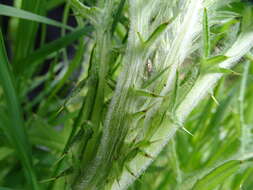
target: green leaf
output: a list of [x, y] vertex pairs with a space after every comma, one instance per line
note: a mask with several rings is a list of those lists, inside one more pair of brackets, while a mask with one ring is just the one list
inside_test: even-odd
[[121, 0], [118, 6], [116, 13], [115, 13], [111, 29], [111, 34], [113, 34], [116, 28], [117, 24], [119, 21], [121, 17], [122, 13], [126, 0]]
[[241, 75], [241, 74], [234, 71], [230, 69], [224, 68], [222, 68], [217, 66], [208, 70], [208, 73], [217, 73], [228, 74]]
[[137, 89], [133, 89], [134, 94], [138, 96], [141, 96], [155, 98], [162, 97], [164, 96], [161, 96], [152, 92], [146, 91], [148, 90]]
[[3, 90], [8, 108], [7, 113], [8, 111], [8, 125], [3, 125], [3, 129], [13, 147], [14, 147], [21, 162], [24, 168], [27, 180], [31, 188], [31, 189], [38, 190], [38, 185], [33, 165], [32, 164], [32, 157], [30, 145], [27, 139], [28, 138], [25, 131], [23, 120], [21, 114], [20, 104], [16, 92], [14, 82], [14, 78], [8, 65], [8, 61], [5, 49], [4, 42], [1, 30], [0, 33], [0, 83], [3, 89]]
[[169, 106], [173, 113], [175, 110], [176, 106], [178, 97], [179, 85], [179, 71], [176, 71], [176, 73], [173, 89], [171, 97], [172, 102], [171, 100], [170, 106]]
[[143, 43], [144, 45], [145, 41], [140, 33], [141, 32], [137, 32], [137, 35], [142, 45]]
[[[78, 39], [84, 35], [89, 33], [92, 30], [91, 27], [85, 27], [78, 29], [68, 34], [61, 38], [47, 44], [32, 53], [25, 58], [18, 61], [16, 62], [22, 62], [24, 66], [25, 63], [32, 65], [36, 64], [39, 61], [43, 59], [53, 53], [56, 52], [70, 44], [74, 41]], [[19, 70], [20, 74], [24, 72], [27, 68], [21, 67], [23, 68], [19, 68]]]
[[235, 190], [239, 190], [243, 189], [243, 187], [242, 189], [243, 185], [247, 179], [248, 177], [252, 176], [252, 174], [253, 168], [251, 167], [247, 168], [246, 167], [245, 171], [244, 171], [241, 173], [237, 174], [237, 175], [233, 181], [233, 185], [232, 189]]
[[207, 10], [205, 7], [203, 17], [203, 35], [204, 51], [204, 55], [205, 59], [207, 57], [209, 57], [210, 53], [210, 31], [209, 27], [208, 18]]
[[8, 147], [1, 147], [0, 150], [0, 161], [1, 161], [10, 155], [12, 155], [14, 151], [14, 150]]
[[152, 84], [154, 84], [152, 83], [158, 80], [156, 79], [159, 79], [165, 72], [166, 74], [166, 71], [171, 67], [169, 66], [167, 67], [161, 71], [159, 72], [151, 78], [151, 79], [144, 83], [143, 87], [144, 89], [148, 87]]
[[240, 161], [236, 160], [231, 160], [233, 161], [229, 161], [218, 167], [213, 170], [208, 174], [201, 179], [199, 179], [195, 185], [194, 184], [193, 190], [213, 190], [225, 180], [232, 175], [235, 174], [236, 171], [238, 171], [240, 165]]
[[4, 187], [0, 187], [0, 190], [16, 190], [14, 189]]
[[184, 127], [179, 128], [181, 129], [185, 132], [191, 136], [194, 136], [191, 132]]
[[205, 65], [212, 66], [216, 65], [228, 59], [228, 57], [223, 55], [219, 55], [206, 59], [205, 64]]
[[71, 30], [73, 29], [72, 27], [65, 25], [57, 21], [41, 16], [24, 10], [18, 9], [14, 7], [9, 6], [1, 4], [0, 5], [0, 15], [6, 16], [15, 17], [22, 19], [24, 19], [28, 20], [42, 23], [59, 27]]
[[243, 11], [242, 14], [242, 25], [241, 27], [242, 31], [247, 31], [252, 25], [252, 8], [251, 6], [247, 6], [241, 11]]
[[171, 20], [162, 24], [158, 26], [150, 36], [144, 43], [144, 48], [149, 48], [161, 35], [166, 29], [167, 27], [174, 19]]
[[31, 143], [35, 145], [40, 145], [45, 146], [49, 148], [54, 151], [60, 152], [63, 150], [65, 142], [67, 138], [68, 137], [63, 136], [59, 131], [57, 131], [50, 126], [42, 119], [36, 116], [34, 116], [30, 121], [30, 126], [31, 128], [28, 133], [29, 134]]
[[147, 140], [141, 140], [141, 141], [136, 143], [134, 146], [134, 148], [145, 148], [151, 145], [151, 144], [157, 142], [155, 141], [156, 142], [151, 142]]
[[96, 7], [91, 7], [93, 8], [86, 6], [78, 0], [71, 0], [71, 3], [74, 8], [80, 13], [80, 15], [92, 22], [93, 24], [97, 24], [96, 17], [99, 13], [99, 9]]
[[220, 68], [219, 65], [222, 62], [227, 60], [228, 58], [227, 56], [221, 55], [217, 55], [219, 56], [215, 56], [207, 59], [204, 59], [202, 65], [201, 64], [201, 69], [200, 73], [202, 74], [209, 73], [209, 72], [214, 73], [215, 70], [220, 71], [217, 73], [221, 72], [225, 72], [224, 69]]
[[[14, 51], [13, 56], [14, 54], [13, 60], [18, 60], [23, 58], [33, 51], [36, 39], [37, 33], [39, 29], [40, 23], [36, 22], [31, 22], [30, 20], [22, 19], [11, 18], [10, 20], [13, 20], [13, 22], [16, 22], [15, 27], [10, 27], [10, 32], [13, 33], [12, 36], [15, 46], [14, 44], [13, 51]], [[45, 11], [45, 3], [47, 3], [43, 0], [38, 0], [34, 1], [22, 1], [20, 5], [15, 4], [26, 12], [43, 16], [45, 16], [46, 12]], [[47, 26], [44, 24], [42, 25], [41, 26], [41, 36], [46, 34], [46, 30], [45, 30]], [[18, 73], [17, 72], [15, 62], [14, 62], [13, 66], [14, 72]], [[22, 63], [18, 63], [20, 67], [29, 67], [26, 65], [22, 65]], [[17, 9], [17, 13], [21, 9]], [[29, 15], [26, 17], [29, 18]], [[41, 42], [45, 40], [40, 39], [42, 40]], [[13, 8], [15, 7], [10, 7]]]

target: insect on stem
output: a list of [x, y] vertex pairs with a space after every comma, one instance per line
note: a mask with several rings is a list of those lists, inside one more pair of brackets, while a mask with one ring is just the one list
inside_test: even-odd
[[150, 77], [153, 70], [153, 66], [151, 61], [149, 58], [146, 63], [146, 70], [148, 74], [148, 77]]

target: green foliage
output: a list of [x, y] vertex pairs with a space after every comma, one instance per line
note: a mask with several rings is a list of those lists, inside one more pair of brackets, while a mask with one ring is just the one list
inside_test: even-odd
[[2, 5], [1, 3], [0, 8], [0, 15], [15, 17], [17, 17], [23, 19], [29, 20], [46, 24], [51, 25], [57, 26], [58, 27], [62, 27], [67, 29], [72, 30], [72, 28], [54, 20], [50, 19], [47, 18], [39, 15], [34, 14], [30, 12], [19, 9], [10, 6]]
[[[15, 0], [12, 6], [0, 4], [1, 26], [0, 38], [0, 189], [84, 190], [119, 190], [123, 189], [186, 190], [226, 190], [253, 189], [252, 177], [253, 139], [253, 107], [251, 82], [253, 74], [251, 47], [253, 43], [252, 17], [253, 8], [250, 4], [237, 0], [220, 1], [216, 0], [155, 0], [94, 0], [35, 0], [31, 1]], [[47, 17], [48, 13], [61, 5], [64, 5], [62, 22]], [[46, 42], [46, 37], [50, 35], [48, 27], [58, 27], [61, 33], [55, 41]], [[76, 26], [72, 27], [66, 24], [71, 17], [75, 18]], [[74, 47], [74, 53], [69, 55], [69, 47]]]
[[12, 118], [11, 120], [4, 118], [2, 121], [2, 129], [6, 135], [10, 143], [14, 146], [18, 156], [19, 156], [24, 168], [25, 174], [30, 184], [34, 189], [38, 189], [38, 185], [36, 181], [34, 170], [32, 164], [30, 146], [27, 141], [27, 136], [25, 132], [23, 120], [21, 116], [21, 111], [19, 105], [18, 99], [15, 88], [14, 78], [11, 72], [7, 58], [2, 33], [0, 30], [0, 57], [1, 61], [0, 70], [0, 80], [4, 95], [6, 100], [6, 104], [8, 105], [7, 110], [7, 116], [3, 113], [4, 117]]

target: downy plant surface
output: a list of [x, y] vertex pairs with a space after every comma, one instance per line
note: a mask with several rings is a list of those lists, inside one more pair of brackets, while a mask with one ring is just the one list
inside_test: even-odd
[[[183, 190], [253, 190], [253, 101], [252, 97], [253, 89], [253, 58], [251, 51], [253, 44], [253, 4], [248, 0], [116, 0], [2, 0], [0, 6], [0, 173], [0, 190]], [[60, 6], [63, 10], [61, 18], [57, 20], [50, 17]], [[61, 32], [57, 39], [51, 39], [52, 28]]]

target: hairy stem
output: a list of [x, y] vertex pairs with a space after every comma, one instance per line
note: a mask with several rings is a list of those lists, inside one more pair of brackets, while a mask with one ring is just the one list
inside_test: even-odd
[[[176, 115], [179, 121], [183, 123], [186, 118], [190, 113], [198, 104], [214, 87], [217, 82], [224, 74], [206, 74], [198, 80], [192, 89], [187, 96], [180, 105], [176, 111]], [[129, 166], [132, 170], [136, 176], [131, 175], [128, 170], [124, 170], [121, 176], [119, 181], [115, 181], [112, 190], [120, 190], [125, 189], [135, 180], [137, 176], [140, 176], [147, 167], [151, 164], [153, 160], [142, 155], [137, 155], [129, 164]], [[243, 56], [252, 48], [253, 40], [253, 32], [249, 32], [247, 33], [243, 33], [234, 44], [227, 52], [226, 55], [230, 58], [220, 64], [220, 67], [226, 68], [230, 68], [234, 66], [239, 59]], [[162, 126], [158, 130], [152, 138], [151, 140], [156, 142], [149, 147], [144, 151], [149, 153], [152, 157], [156, 157], [160, 153], [163, 148], [174, 135], [179, 127], [180, 126], [172, 123], [170, 124], [163, 122]]]

